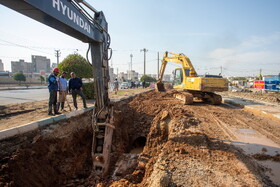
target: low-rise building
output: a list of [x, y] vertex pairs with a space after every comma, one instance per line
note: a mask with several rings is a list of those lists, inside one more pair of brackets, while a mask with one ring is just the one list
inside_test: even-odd
[[0, 60], [0, 72], [4, 72], [4, 65], [1, 59]]

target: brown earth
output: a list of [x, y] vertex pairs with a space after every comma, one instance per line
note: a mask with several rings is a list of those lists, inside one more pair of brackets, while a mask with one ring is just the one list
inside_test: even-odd
[[[114, 107], [114, 124], [116, 128], [113, 139], [110, 174], [104, 178], [97, 177], [91, 171], [91, 164], [90, 157], [92, 133], [91, 128], [91, 113], [89, 112], [78, 117], [71, 118], [60, 123], [51, 125], [46, 128], [1, 142], [0, 147], [0, 186], [105, 186], [276, 186], [265, 173], [267, 169], [255, 163], [253, 157], [259, 157], [245, 155], [241, 149], [234, 147], [229, 142], [237, 139], [230, 129], [255, 129], [268, 138], [279, 144], [280, 140], [280, 125], [278, 121], [257, 116], [238, 108], [234, 108], [228, 105], [213, 106], [208, 104], [198, 102], [191, 105], [183, 105], [172, 97], [172, 92], [162, 93], [152, 91], [148, 93], [141, 94], [130, 100], [117, 102]], [[265, 159], [274, 159], [270, 156]]]

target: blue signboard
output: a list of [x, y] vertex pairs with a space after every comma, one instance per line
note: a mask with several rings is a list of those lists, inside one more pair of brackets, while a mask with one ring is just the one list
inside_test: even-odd
[[[4, 5], [38, 21], [42, 23], [52, 27], [58, 30], [85, 42], [91, 42], [93, 41], [102, 42], [104, 38], [103, 33], [98, 29], [101, 29], [89, 21], [87, 17], [76, 7], [68, 0], [12, 0], [0, 0], [0, 3]], [[102, 12], [99, 14], [103, 18], [99, 19], [102, 24], [102, 27], [106, 29], [107, 23], [104, 16]], [[105, 25], [103, 23], [105, 19]]]
[[280, 91], [280, 76], [273, 76], [269, 77], [265, 77], [263, 78], [265, 83], [265, 88], [264, 88], [265, 90], [274, 91]]

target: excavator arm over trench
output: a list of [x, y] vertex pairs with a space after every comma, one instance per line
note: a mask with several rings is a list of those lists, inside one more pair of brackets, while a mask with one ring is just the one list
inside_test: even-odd
[[[93, 122], [92, 120], [93, 132], [92, 154], [93, 164], [93, 171], [98, 175], [104, 176], [108, 172], [109, 166], [109, 156], [111, 148], [111, 143], [114, 126], [111, 125], [113, 120], [112, 109], [108, 95], [109, 68], [108, 63], [108, 53], [110, 42], [110, 37], [107, 30], [108, 24], [102, 11], [98, 11], [90, 5], [85, 0], [4, 0], [0, 0], [0, 4], [12, 9], [35, 20], [84, 42], [88, 43], [91, 50], [92, 60], [92, 67], [94, 83], [95, 106], [93, 114]], [[92, 11], [92, 12], [86, 11], [85, 7]]]

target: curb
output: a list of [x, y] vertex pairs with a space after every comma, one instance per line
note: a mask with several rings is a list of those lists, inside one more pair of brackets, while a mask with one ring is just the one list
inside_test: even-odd
[[20, 88], [11, 87], [7, 88], [1, 88], [0, 86], [0, 91], [13, 90], [22, 90], [37, 89], [44, 89], [48, 87], [46, 86], [44, 87], [33, 87], [35, 88], [31, 87], [25, 88], [24, 87]]
[[235, 102], [231, 100], [225, 99], [223, 99], [223, 103], [226, 103], [234, 106], [239, 107], [245, 110], [246, 111], [253, 113], [253, 114], [268, 118], [280, 121], [280, 115], [279, 115], [268, 113], [259, 109], [257, 109], [253, 107], [248, 106]]
[[65, 119], [82, 114], [86, 112], [90, 111], [94, 109], [94, 106], [91, 106], [86, 109], [82, 109], [65, 114], [60, 115], [48, 118], [43, 119], [35, 122], [33, 122], [16, 127], [11, 128], [0, 131], [0, 140], [2, 140], [21, 134], [38, 129], [47, 125], [58, 122]]

